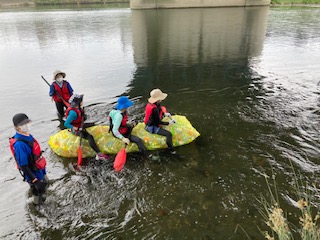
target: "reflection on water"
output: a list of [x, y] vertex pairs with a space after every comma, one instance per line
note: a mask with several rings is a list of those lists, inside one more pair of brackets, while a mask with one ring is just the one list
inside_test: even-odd
[[[57, 117], [54, 111], [48, 112], [53, 106], [48, 95], [49, 90], [47, 85], [41, 78], [41, 74], [50, 82], [52, 78], [52, 74], [55, 69], [59, 69], [67, 74], [66, 78], [71, 84], [74, 90], [79, 93], [85, 93], [85, 104], [94, 104], [108, 101], [109, 104], [115, 96], [122, 93], [131, 79], [131, 73], [134, 68], [131, 51], [130, 10], [126, 8], [96, 11], [72, 11], [68, 10], [54, 11], [19, 12], [0, 12], [0, 59], [1, 63], [0, 68], [2, 75], [6, 77], [6, 83], [1, 90], [5, 92], [14, 94], [1, 94], [0, 99], [2, 103], [16, 102], [12, 107], [3, 109], [3, 115], [12, 116], [23, 107], [31, 116], [32, 120], [43, 121], [43, 112], [51, 113], [50, 119]], [[0, 117], [0, 124], [4, 127], [12, 126], [10, 119]], [[37, 107], [32, 106], [37, 102]]]
[[152, 10], [140, 11], [132, 11], [132, 20], [134, 59], [138, 67], [142, 67], [156, 62], [160, 64], [169, 60], [180, 65], [184, 65], [208, 63], [229, 62], [240, 60], [245, 60], [251, 57], [259, 56], [262, 50], [266, 27], [269, 7], [253, 7], [251, 8], [202, 9], [166, 10], [156, 11]]
[[[320, 98], [319, 73], [320, 40], [318, 34], [319, 9], [271, 9], [263, 7], [257, 8], [188, 9], [131, 11], [127, 9], [72, 11], [0, 12], [0, 70], [8, 79], [1, 90], [0, 99], [6, 106], [0, 119], [3, 127], [0, 152], [4, 159], [0, 165], [4, 172], [0, 179], [1, 203], [0, 236], [9, 239], [28, 239], [32, 238], [57, 239], [65, 238], [102, 239], [247, 239], [246, 234], [234, 230], [239, 223], [251, 239], [262, 239], [258, 228], [265, 229], [258, 212], [256, 199], [261, 194], [268, 196], [264, 176], [274, 171], [285, 208], [292, 209], [289, 199], [294, 197], [291, 187], [292, 179], [291, 162], [298, 173], [311, 183], [317, 180], [320, 155], [319, 112]], [[143, 161], [135, 154], [129, 154], [124, 171], [118, 175], [113, 172], [111, 162], [101, 162], [88, 159], [85, 168], [76, 173], [68, 166], [77, 160], [60, 158], [50, 151], [47, 144], [48, 137], [58, 131], [59, 122], [55, 118], [55, 108], [47, 97], [47, 86], [41, 82], [40, 75], [50, 75], [55, 68], [61, 68], [71, 80], [74, 89], [85, 94], [85, 103], [90, 120], [106, 123], [106, 112], [110, 111], [117, 96], [124, 93], [134, 97], [135, 106], [129, 111], [134, 118], [141, 120], [149, 92], [152, 88], [159, 87], [170, 95], [164, 102], [170, 112], [186, 115], [202, 136], [191, 144], [177, 148], [178, 156], [167, 155], [164, 151], [153, 151], [160, 161]], [[22, 109], [34, 118], [33, 135], [38, 138], [48, 160], [49, 175], [52, 180], [46, 205], [39, 210], [34, 209], [14, 167], [13, 160], [8, 150], [7, 138], [13, 134], [10, 115]], [[12, 28], [6, 27], [11, 22]]]
[[[149, 10], [132, 12], [132, 21], [134, 60], [137, 67], [134, 80], [134, 87], [130, 93], [134, 95], [143, 93], [147, 98], [150, 87], [157, 86], [169, 91], [174, 89], [189, 88], [196, 90], [206, 82], [212, 86], [216, 85], [219, 89], [230, 86], [230, 75], [234, 72], [241, 74], [248, 64], [248, 59], [260, 55], [262, 50], [269, 8], [265, 7], [251, 8], [199, 9], [171, 10], [163, 10], [159, 11]], [[206, 85], [205, 89], [210, 86]]]

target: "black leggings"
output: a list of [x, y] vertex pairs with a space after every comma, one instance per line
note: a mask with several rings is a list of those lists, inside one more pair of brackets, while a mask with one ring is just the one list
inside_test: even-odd
[[146, 149], [141, 139], [138, 137], [130, 134], [128, 137], [128, 139], [132, 142], [137, 144], [139, 149], [142, 154], [145, 154], [146, 153]]
[[63, 118], [65, 114], [65, 109], [67, 108], [65, 104], [62, 102], [55, 102], [58, 113], [60, 118]]
[[146, 154], [146, 150], [147, 151], [142, 141], [139, 137], [132, 135], [131, 134], [133, 128], [131, 126], [127, 126], [128, 128], [128, 132], [125, 134], [122, 135], [127, 138], [132, 142], [137, 144], [139, 149], [142, 154]]
[[172, 136], [171, 132], [168, 131], [162, 128], [160, 128], [157, 134], [163, 136], [167, 137], [166, 138], [166, 144], [167, 144], [169, 149], [171, 150], [173, 149]]
[[[101, 152], [96, 144], [94, 139], [92, 135], [87, 132], [86, 129], [83, 129], [82, 133], [82, 137], [88, 140], [90, 146], [96, 153], [100, 153]], [[79, 134], [80, 136], [80, 133]]]

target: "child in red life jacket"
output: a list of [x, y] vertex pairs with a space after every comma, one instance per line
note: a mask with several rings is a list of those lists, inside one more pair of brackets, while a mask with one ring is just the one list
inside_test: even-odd
[[37, 205], [44, 201], [45, 201], [45, 194], [47, 186], [49, 181], [46, 172], [46, 162], [45, 158], [41, 155], [42, 152], [38, 143], [33, 137], [30, 133], [30, 121], [26, 114], [22, 113], [19, 113], [13, 116], [13, 123], [16, 130], [16, 134], [10, 139], [10, 148], [15, 159], [18, 168], [25, 181], [29, 183], [33, 196], [33, 203]]
[[64, 117], [65, 113], [65, 109], [67, 108], [66, 104], [70, 98], [73, 93], [73, 90], [69, 82], [64, 79], [66, 75], [65, 73], [58, 70], [56, 70], [53, 74], [53, 81], [55, 81], [51, 84], [49, 94], [55, 102], [59, 117], [61, 119]]
[[87, 132], [85, 128], [86, 128], [85, 124], [82, 130], [81, 127], [84, 120], [85, 116], [82, 105], [83, 105], [83, 95], [74, 94], [70, 97], [69, 101], [70, 105], [66, 112], [66, 120], [64, 124], [65, 128], [71, 129], [71, 132], [79, 137], [81, 132], [82, 133], [82, 137], [88, 140], [89, 144], [91, 147], [96, 153], [96, 159], [99, 160], [106, 160], [110, 158], [107, 155], [102, 153], [98, 147], [92, 135]]
[[161, 101], [162, 101], [166, 98], [168, 94], [164, 93], [159, 89], [155, 89], [150, 92], [150, 97], [148, 100], [149, 103], [146, 105], [144, 122], [146, 125], [146, 130], [151, 133], [156, 134], [158, 134], [166, 137], [166, 142], [168, 146], [169, 151], [173, 154], [177, 153], [173, 150], [172, 137], [172, 133], [162, 128], [161, 126], [164, 125], [174, 124], [176, 122], [172, 119], [168, 122], [163, 122], [162, 119], [165, 116], [169, 116], [167, 117], [171, 118], [171, 114], [167, 112], [165, 107], [161, 106]]
[[127, 108], [131, 107], [134, 103], [127, 98], [128, 97], [122, 96], [118, 99], [118, 103], [115, 107], [109, 114], [110, 125], [110, 129], [115, 137], [119, 138], [121, 140], [126, 144], [133, 142], [137, 144], [140, 151], [143, 156], [147, 156], [147, 151], [142, 141], [139, 137], [132, 135], [131, 133], [133, 126], [129, 126], [127, 123], [128, 116], [127, 112]]

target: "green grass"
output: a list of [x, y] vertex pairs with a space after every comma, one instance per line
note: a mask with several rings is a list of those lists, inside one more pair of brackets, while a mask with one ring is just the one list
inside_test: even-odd
[[102, 3], [122, 3], [129, 2], [129, 0], [34, 0], [34, 3], [38, 5], [48, 5], [65, 4], [79, 4]]
[[271, 0], [271, 4], [320, 4], [320, 0]]
[[[78, 4], [97, 3], [110, 3], [121, 2], [128, 2], [131, 0], [33, 0], [35, 4], [41, 5], [45, 5], [66, 4]], [[320, 4], [320, 0], [271, 0], [271, 4]]]

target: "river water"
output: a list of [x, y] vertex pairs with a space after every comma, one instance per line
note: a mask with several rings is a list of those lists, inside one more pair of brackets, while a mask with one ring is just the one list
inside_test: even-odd
[[[80, 7], [5, 9], [0, 10], [0, 63], [1, 81], [0, 100], [2, 104], [0, 123], [1, 128], [0, 223], [0, 238], [7, 239], [246, 239], [263, 239], [259, 229], [267, 230], [258, 210], [261, 206], [256, 199], [262, 196], [269, 197], [265, 176], [275, 176], [280, 200], [285, 210], [289, 211], [293, 223], [298, 223], [293, 203], [295, 199], [293, 168], [299, 179], [319, 186], [320, 156], [319, 124], [320, 116], [320, 8], [297, 7], [293, 8], [272, 8], [266, 7], [158, 10], [132, 11], [126, 6]], [[169, 94], [164, 103], [171, 113], [185, 115], [201, 135], [195, 142], [177, 148], [178, 155], [171, 156], [162, 151], [153, 151], [160, 161], [142, 160], [134, 154], [129, 154], [125, 169], [118, 175], [112, 170], [112, 162], [99, 162], [88, 159], [82, 171], [74, 172], [68, 166], [77, 160], [58, 157], [48, 147], [49, 136], [59, 131], [59, 124], [54, 105], [48, 96], [48, 88], [40, 75], [51, 81], [54, 69], [64, 70], [75, 91], [83, 94], [90, 120], [103, 124], [107, 123], [107, 114], [112, 108], [118, 96], [127, 95], [136, 102], [129, 115], [140, 121], [150, 90], [158, 87]], [[48, 175], [51, 180], [46, 203], [38, 210], [33, 207], [26, 183], [22, 182], [9, 149], [8, 138], [13, 135], [12, 116], [18, 112], [25, 112], [33, 121], [33, 134], [41, 144], [48, 162]], [[320, 197], [315, 188], [310, 188], [311, 195]], [[319, 204], [317, 197], [313, 203]]]

